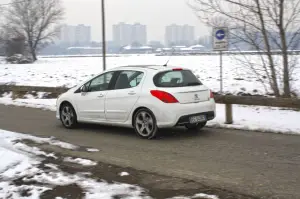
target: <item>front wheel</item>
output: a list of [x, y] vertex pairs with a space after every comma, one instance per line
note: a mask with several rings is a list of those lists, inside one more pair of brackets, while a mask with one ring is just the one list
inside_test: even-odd
[[74, 128], [77, 124], [77, 116], [75, 111], [71, 104], [67, 103], [63, 104], [60, 110], [60, 117], [61, 121], [64, 126], [64, 127], [69, 129]]
[[186, 124], [185, 127], [190, 130], [200, 130], [206, 126], [207, 122], [201, 122], [203, 123], [191, 124]]
[[134, 119], [134, 128], [137, 134], [141, 137], [145, 139], [151, 139], [156, 137], [158, 129], [155, 116], [152, 113], [152, 112], [147, 109], [141, 109], [135, 114]]

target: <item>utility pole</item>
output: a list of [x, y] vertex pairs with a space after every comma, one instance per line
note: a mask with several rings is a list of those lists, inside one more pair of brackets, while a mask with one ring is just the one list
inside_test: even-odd
[[102, 51], [103, 67], [103, 71], [107, 70], [106, 69], [106, 41], [105, 26], [105, 0], [101, 0], [102, 6]]

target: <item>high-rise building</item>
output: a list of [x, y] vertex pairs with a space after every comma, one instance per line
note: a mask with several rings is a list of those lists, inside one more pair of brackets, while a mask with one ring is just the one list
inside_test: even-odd
[[113, 25], [113, 41], [118, 45], [123, 46], [131, 44], [131, 25], [122, 22], [116, 25]]
[[62, 26], [60, 30], [60, 34], [59, 41], [61, 43], [66, 43], [71, 44], [75, 43], [76, 38], [75, 37], [75, 28], [74, 26], [70, 26], [65, 24], [65, 25]]
[[143, 25], [139, 23], [136, 23], [132, 25], [132, 32], [131, 36], [132, 40], [132, 43], [137, 43], [142, 45], [146, 45], [147, 43], [147, 29], [146, 25]]
[[147, 29], [146, 25], [143, 25], [139, 23], [132, 24], [128, 24], [123, 22], [120, 23], [115, 25], [113, 25], [113, 40], [115, 43], [116, 44], [120, 46], [124, 46], [128, 45], [137, 44], [143, 45], [147, 44]]
[[167, 26], [165, 32], [165, 45], [169, 46], [176, 45], [191, 45], [194, 43], [195, 39], [195, 29], [193, 26], [185, 25], [180, 26], [182, 25], [170, 24], [172, 25]]
[[91, 27], [89, 26], [85, 26], [84, 24], [80, 24], [75, 27], [75, 33], [76, 43], [82, 44], [86, 44], [91, 42]]
[[91, 42], [91, 27], [89, 26], [85, 26], [84, 24], [80, 24], [76, 26], [67, 25], [63, 25], [60, 30], [60, 37], [59, 42], [62, 43], [66, 43], [71, 45], [78, 44], [87, 44]]

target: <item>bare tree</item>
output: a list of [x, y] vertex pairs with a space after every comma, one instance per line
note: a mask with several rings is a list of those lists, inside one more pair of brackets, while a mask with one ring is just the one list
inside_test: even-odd
[[[292, 91], [290, 83], [292, 79], [292, 72], [295, 67], [297, 62], [293, 57], [288, 55], [288, 50], [293, 50], [298, 48], [300, 40], [300, 0], [189, 0], [189, 4], [194, 10], [202, 21], [210, 26], [217, 26], [215, 18], [223, 20], [230, 29], [230, 34], [233, 39], [231, 41], [236, 48], [239, 48], [239, 43], [247, 44], [252, 50], [263, 52], [265, 53], [260, 55], [260, 64], [255, 63], [243, 58], [243, 62], [249, 66], [259, 78], [261, 82], [265, 82], [258, 76], [262, 76], [267, 79], [269, 85], [276, 96], [291, 97]], [[272, 54], [274, 50], [280, 50], [280, 60], [276, 59], [276, 55]]]
[[64, 10], [61, 4], [60, 0], [27, 0], [23, 1], [17, 0], [12, 0], [12, 4], [6, 9], [5, 16], [5, 30], [16, 35], [24, 35], [26, 38], [26, 42], [33, 60], [36, 61], [37, 59], [37, 52], [48, 44], [53, 42], [55, 38], [59, 32], [59, 23], [63, 18], [64, 14]]

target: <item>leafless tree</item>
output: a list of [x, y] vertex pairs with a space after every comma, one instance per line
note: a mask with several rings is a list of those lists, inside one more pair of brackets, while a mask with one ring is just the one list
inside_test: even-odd
[[59, 23], [63, 18], [64, 14], [64, 10], [61, 4], [60, 0], [27, 0], [23, 1], [17, 0], [12, 0], [11, 4], [5, 11], [4, 29], [11, 34], [18, 35], [16, 36], [23, 35], [26, 37], [26, 42], [33, 60], [36, 61], [37, 59], [37, 52], [48, 44], [53, 42], [55, 38], [59, 32]]
[[[201, 20], [208, 25], [213, 27], [219, 25], [214, 22], [221, 20], [230, 28], [230, 33], [232, 45], [238, 48], [238, 43], [243, 43], [248, 45], [253, 50], [263, 52], [266, 54], [260, 54], [260, 64], [254, 63], [247, 59], [243, 59], [244, 64], [247, 64], [258, 77], [263, 84], [265, 78], [276, 96], [291, 97], [292, 93], [291, 83], [293, 71], [297, 63], [293, 56], [289, 56], [288, 50], [294, 50], [299, 46], [300, 38], [300, 0], [188, 0], [188, 3], [193, 9]], [[278, 55], [275, 55], [271, 52], [275, 49], [281, 52], [278, 60]]]

